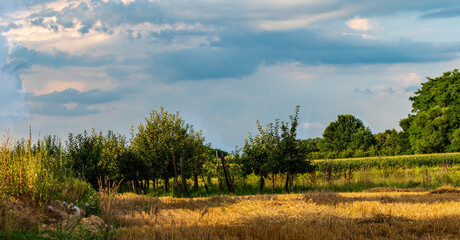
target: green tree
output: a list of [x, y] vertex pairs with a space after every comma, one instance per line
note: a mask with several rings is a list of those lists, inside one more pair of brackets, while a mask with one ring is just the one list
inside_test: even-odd
[[392, 155], [396, 155], [397, 153], [399, 141], [398, 140], [398, 133], [395, 129], [389, 130], [391, 129], [388, 129], [384, 131], [384, 132], [376, 134], [375, 136], [377, 148], [381, 156], [382, 155], [390, 156]]
[[416, 153], [436, 153], [445, 152], [449, 144], [448, 131], [449, 127], [449, 123], [446, 114], [448, 107], [441, 108], [440, 106], [435, 106], [431, 108], [431, 109], [417, 113], [414, 118], [411, 125], [409, 138], [412, 145]]
[[97, 188], [98, 178], [102, 176], [101, 171], [99, 164], [104, 143], [104, 138], [101, 132], [96, 132], [95, 129], [92, 129], [90, 136], [86, 130], [81, 134], [75, 135], [69, 132], [68, 140], [66, 143], [68, 153], [67, 158], [67, 164], [77, 175], [77, 176], [86, 180], [93, 185], [93, 187]]
[[341, 152], [347, 149], [354, 150], [352, 151], [359, 150], [367, 151], [371, 146], [375, 145], [375, 138], [369, 128], [364, 126], [363, 122], [357, 118], [352, 115], [348, 114], [349, 115], [338, 115], [337, 121], [331, 122], [325, 130], [323, 134], [323, 140], [319, 143], [319, 147], [322, 152]]
[[134, 153], [149, 166], [149, 174], [151, 179], [163, 179], [165, 190], [169, 192], [169, 179], [174, 177], [174, 186], [177, 191], [179, 186], [178, 178], [181, 174], [182, 188], [185, 194], [187, 193], [184, 187], [185, 178], [189, 177], [194, 174], [195, 184], [197, 184], [197, 177], [202, 167], [202, 162], [207, 151], [203, 146], [204, 142], [201, 132], [194, 132], [191, 125], [185, 123], [178, 113], [172, 114], [166, 111], [161, 107], [160, 111], [153, 110], [145, 120], [145, 123], [138, 126], [138, 132], [134, 134], [134, 128], [132, 131], [132, 136], [131, 145]]
[[265, 178], [270, 173], [276, 174], [280, 168], [279, 162], [277, 158], [279, 157], [278, 151], [279, 133], [279, 122], [277, 119], [274, 124], [270, 122], [264, 129], [258, 120], [257, 123], [259, 134], [253, 137], [251, 135], [245, 140], [245, 144], [243, 148], [244, 156], [242, 159], [245, 170], [244, 172], [249, 173], [253, 172], [260, 176], [260, 191], [262, 191], [265, 184]]
[[118, 180], [122, 178], [119, 171], [119, 166], [118, 162], [122, 154], [126, 153], [128, 150], [124, 136], [109, 131], [105, 137], [101, 131], [97, 132], [92, 128], [90, 135], [86, 130], [81, 134], [75, 135], [69, 132], [68, 140], [66, 143], [67, 151], [66, 162], [67, 166], [71, 169], [80, 177], [86, 180], [96, 188], [98, 184], [98, 178], [103, 177], [107, 177], [111, 180]]
[[454, 140], [456, 129], [460, 128], [460, 73], [456, 68], [455, 70], [443, 73], [441, 77], [433, 78], [427, 77], [428, 81], [422, 84], [422, 88], [415, 92], [415, 96], [409, 98], [412, 103], [412, 114], [408, 118], [403, 120], [409, 127], [407, 131], [409, 138], [412, 150], [418, 153], [426, 153], [452, 151], [457, 151], [458, 146]]
[[318, 152], [321, 150], [318, 148], [318, 144], [321, 140], [321, 138], [310, 138], [306, 139], [302, 139], [298, 140], [298, 143], [301, 150], [304, 155], [310, 155], [310, 157], [313, 152]]
[[298, 117], [300, 106], [296, 106], [295, 114], [290, 116], [290, 122], [282, 122], [281, 127], [281, 140], [279, 143], [279, 154], [281, 158], [281, 168], [286, 174], [285, 191], [292, 192], [294, 185], [294, 179], [297, 174], [311, 171], [313, 168], [308, 160], [306, 160], [306, 155], [303, 153], [297, 138]]

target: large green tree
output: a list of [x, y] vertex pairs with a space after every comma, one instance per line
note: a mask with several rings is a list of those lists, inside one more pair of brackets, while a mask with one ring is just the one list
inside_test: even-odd
[[332, 152], [330, 151], [340, 152], [346, 150], [361, 150], [365, 151], [375, 144], [375, 138], [371, 131], [368, 127], [365, 127], [362, 121], [352, 115], [348, 114], [349, 115], [338, 115], [338, 119], [335, 121], [330, 123], [323, 133], [323, 140], [319, 143], [319, 147], [322, 152]]
[[430, 153], [435, 152], [458, 151], [459, 147], [457, 141], [457, 132], [460, 127], [460, 73], [457, 69], [444, 73], [439, 77], [433, 78], [427, 77], [428, 81], [422, 84], [422, 88], [415, 92], [415, 96], [409, 98], [412, 102], [412, 115], [402, 121], [409, 125], [406, 131], [412, 148], [416, 153]]
[[184, 188], [185, 178], [193, 176], [197, 186], [198, 176], [202, 168], [202, 163], [206, 158], [207, 149], [204, 145], [204, 138], [201, 133], [193, 131], [192, 126], [186, 123], [180, 116], [178, 112], [174, 114], [168, 112], [161, 108], [160, 111], [153, 110], [147, 118], [145, 118], [145, 123], [138, 126], [138, 132], [134, 134], [134, 128], [132, 135], [131, 146], [133, 150], [139, 158], [144, 160], [149, 168], [149, 174], [151, 179], [164, 179], [165, 190], [169, 190], [169, 179], [174, 177], [174, 184], [177, 189], [179, 184], [178, 178], [181, 174], [182, 188], [186, 192]]

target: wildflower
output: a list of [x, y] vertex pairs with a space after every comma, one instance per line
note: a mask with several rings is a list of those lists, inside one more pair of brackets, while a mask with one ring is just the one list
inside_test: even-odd
[[64, 200], [62, 203], [65, 207], [66, 203]]
[[87, 203], [85, 203], [85, 207], [89, 207], [89, 204]]
[[70, 207], [73, 207], [75, 205], [72, 203], [70, 203]]
[[113, 229], [113, 225], [110, 225], [110, 229]]
[[48, 209], [51, 210], [52, 210], [52, 206], [48, 206]]

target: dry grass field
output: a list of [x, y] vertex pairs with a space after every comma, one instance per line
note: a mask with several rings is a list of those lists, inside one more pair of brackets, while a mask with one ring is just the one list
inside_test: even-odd
[[360, 193], [313, 192], [302, 194], [241, 196], [237, 197], [229, 196], [187, 199], [180, 199], [168, 197], [156, 198], [131, 194], [118, 195], [111, 200], [111, 218], [119, 226], [117, 238], [121, 239], [460, 239], [460, 190], [452, 188], [442, 188], [430, 192], [419, 189], [410, 190], [382, 188]]

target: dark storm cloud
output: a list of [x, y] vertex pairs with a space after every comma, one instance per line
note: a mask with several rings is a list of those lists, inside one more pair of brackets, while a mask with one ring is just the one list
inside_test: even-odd
[[322, 64], [350, 64], [415, 63], [449, 61], [457, 58], [460, 50], [460, 43], [441, 43], [419, 42], [409, 40], [393, 41], [369, 40], [346, 36], [334, 38], [326, 37], [304, 30], [297, 30], [288, 32], [268, 32], [237, 34], [225, 33], [220, 40], [207, 47], [165, 52], [161, 54], [153, 55], [150, 70], [156, 73], [161, 73], [173, 80], [193, 80], [219, 78], [237, 78], [253, 74], [261, 64], [270, 65], [282, 62], [298, 62], [311, 65]]

